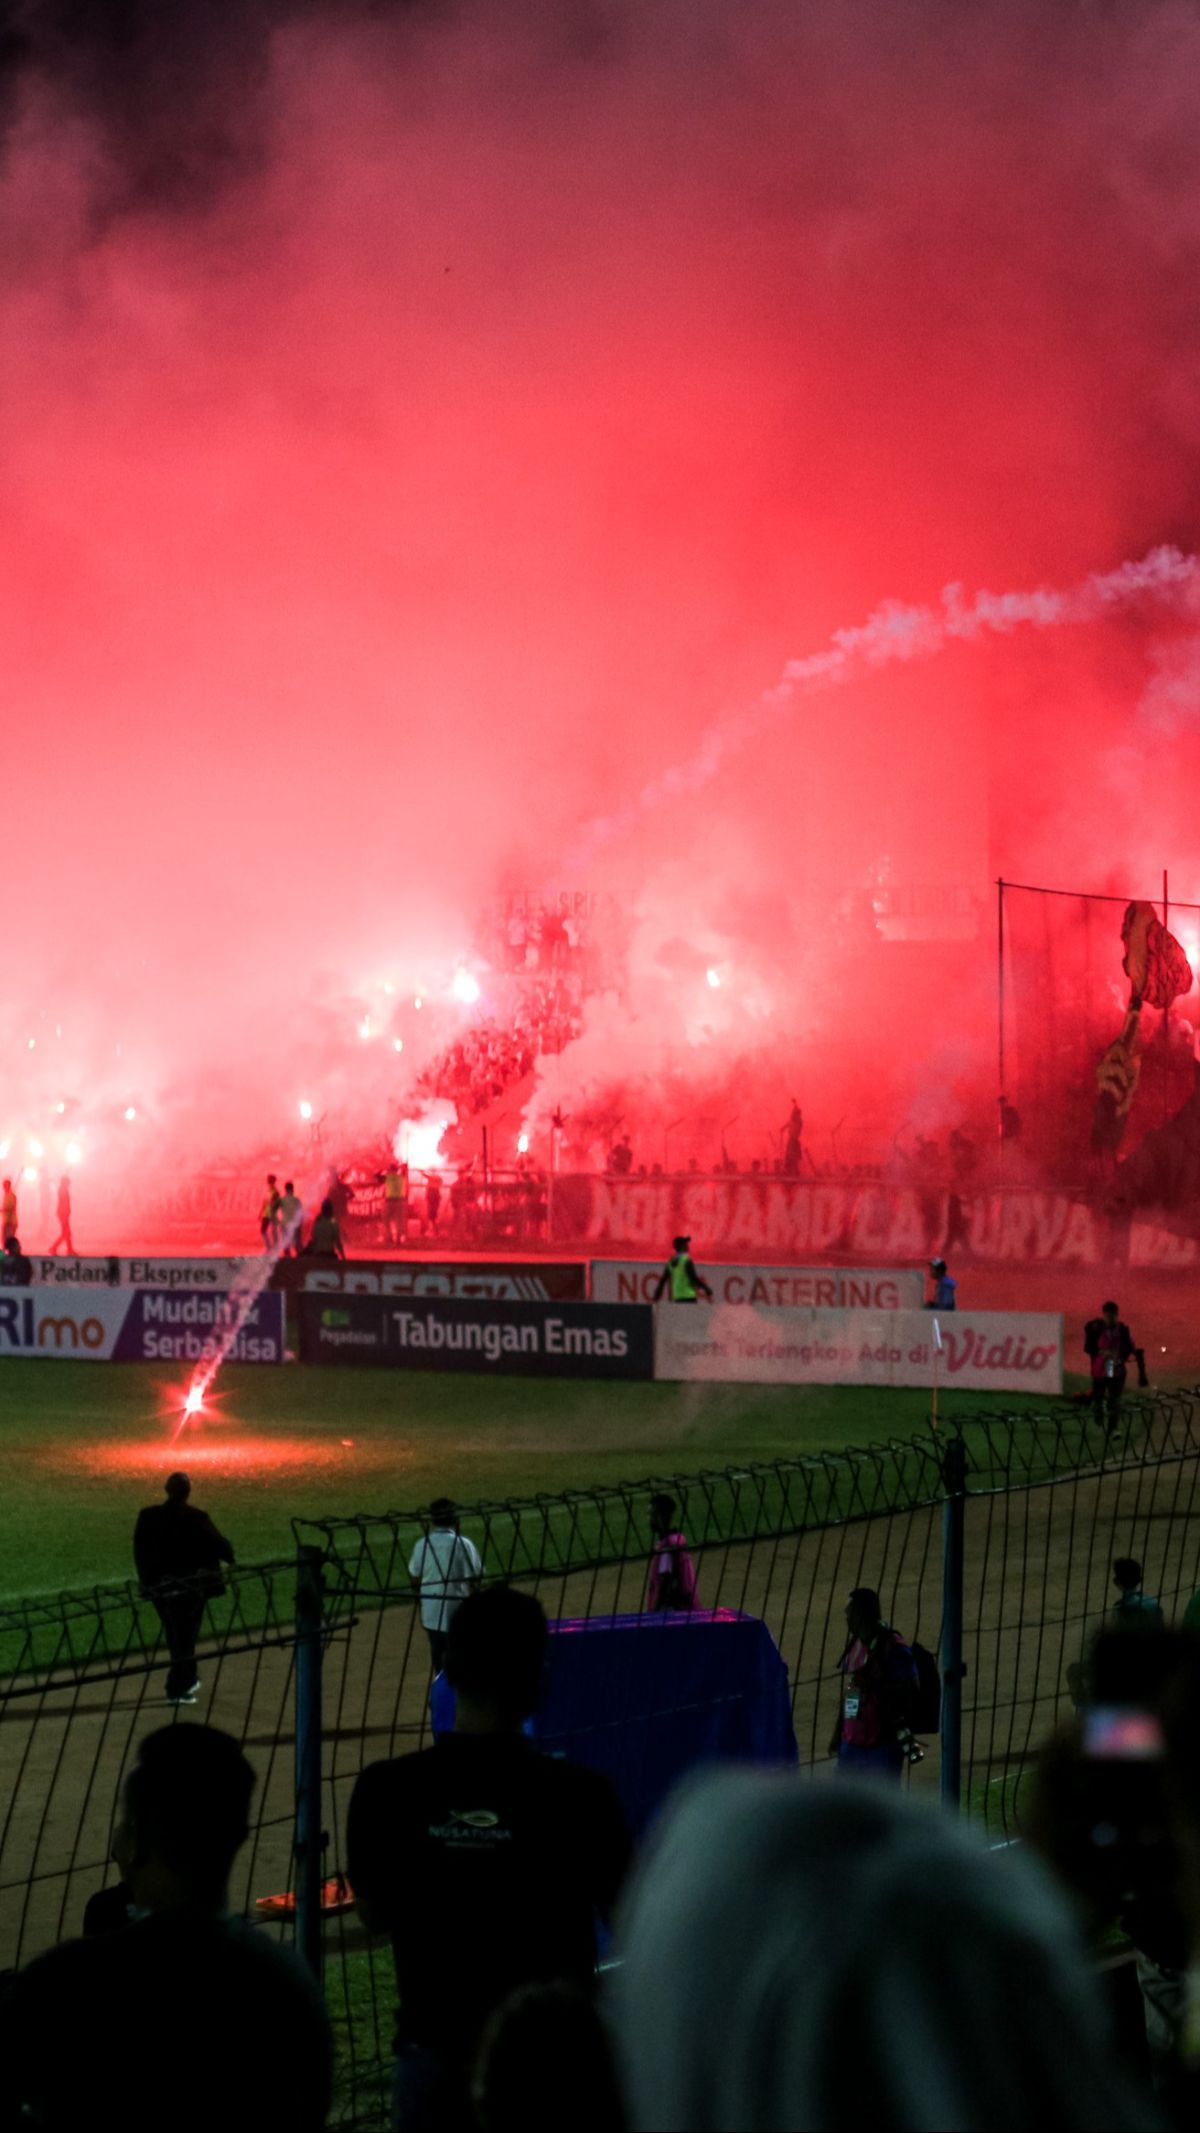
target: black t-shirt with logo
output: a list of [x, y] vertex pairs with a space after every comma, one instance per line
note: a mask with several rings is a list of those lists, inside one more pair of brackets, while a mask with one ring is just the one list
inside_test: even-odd
[[470, 2051], [487, 2014], [521, 1983], [565, 1979], [587, 1984], [595, 1967], [595, 1919], [610, 1914], [628, 1865], [631, 1841], [618, 1798], [606, 1778], [570, 1761], [543, 1756], [520, 1736], [447, 1735], [429, 1750], [366, 1768], [355, 1785], [348, 1817], [347, 1868], [354, 1893], [369, 1906], [374, 1924], [392, 1935], [400, 2000], [399, 2037], [457, 2058]]

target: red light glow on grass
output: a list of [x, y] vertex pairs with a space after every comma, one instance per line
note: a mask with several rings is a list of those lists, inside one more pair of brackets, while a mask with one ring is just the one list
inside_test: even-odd
[[[202, 1474], [206, 1479], [268, 1477], [273, 1481], [318, 1474], [347, 1466], [348, 1447], [332, 1435], [316, 1437], [215, 1434], [211, 1431], [187, 1440], [185, 1465], [194, 1482]], [[172, 1463], [178, 1463], [178, 1448], [160, 1440], [143, 1438], [139, 1441], [87, 1446], [54, 1455], [46, 1464], [99, 1475], [128, 1476], [159, 1487]], [[395, 1469], [395, 1446], [385, 1449], [389, 1472]]]

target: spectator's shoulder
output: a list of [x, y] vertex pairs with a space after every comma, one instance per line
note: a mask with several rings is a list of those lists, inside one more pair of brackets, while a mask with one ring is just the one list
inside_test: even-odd
[[354, 1785], [354, 1794], [359, 1803], [385, 1798], [393, 1801], [421, 1788], [428, 1782], [440, 1759], [435, 1745], [400, 1757], [381, 1759], [366, 1766], [359, 1775]]

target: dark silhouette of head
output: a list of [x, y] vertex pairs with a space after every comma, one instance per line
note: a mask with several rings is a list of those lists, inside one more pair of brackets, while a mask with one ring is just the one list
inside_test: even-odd
[[180, 1470], [169, 1475], [165, 1484], [165, 1493], [169, 1503], [181, 1503], [186, 1501], [190, 1495], [191, 1486], [189, 1476]]
[[1102, 1304], [1102, 1315], [1111, 1324], [1115, 1324], [1119, 1317], [1119, 1308], [1117, 1302], [1109, 1300]]
[[569, 2099], [571, 2133], [616, 2133], [625, 2121], [612, 2056], [603, 2021], [592, 1997], [574, 1983], [550, 1982], [522, 1986], [493, 2013], [482, 2035], [473, 2084], [473, 2097], [481, 2133], [558, 2133], [564, 2122], [564, 2099]]
[[511, 1587], [499, 1586], [470, 1595], [455, 1612], [449, 1632], [443, 1671], [459, 1700], [458, 1722], [468, 1721], [475, 1730], [517, 1730], [536, 1707], [541, 1694], [548, 1631], [545, 1613], [535, 1597]]
[[445, 1529], [453, 1528], [457, 1520], [457, 1508], [453, 1500], [443, 1497], [432, 1501], [430, 1508], [430, 1518], [433, 1525], [438, 1528]]
[[137, 1762], [126, 1779], [113, 1851], [136, 1902], [150, 1910], [223, 1909], [233, 1859], [246, 1838], [254, 1774], [238, 1743], [230, 1735], [206, 1725], [176, 1724], [148, 1735], [141, 1744]]
[[880, 1596], [874, 1589], [865, 1587], [852, 1589], [846, 1607], [846, 1623], [851, 1636], [867, 1643], [875, 1634], [884, 1620]]
[[1113, 1563], [1113, 1581], [1124, 1593], [1132, 1593], [1141, 1587], [1143, 1576], [1142, 1566], [1137, 1560], [1130, 1558], [1118, 1558]]
[[650, 1523], [652, 1533], [656, 1536], [662, 1536], [671, 1531], [675, 1521], [677, 1508], [675, 1499], [666, 1493], [657, 1493], [650, 1498]]

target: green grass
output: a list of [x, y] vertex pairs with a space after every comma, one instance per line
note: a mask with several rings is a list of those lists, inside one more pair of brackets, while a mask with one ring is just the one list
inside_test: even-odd
[[[154, 1366], [6, 1359], [0, 1366], [0, 1489], [6, 1512], [6, 1542], [0, 1587], [4, 1596], [45, 1593], [126, 1577], [132, 1570], [130, 1539], [137, 1508], [159, 1497], [166, 1473], [179, 1464], [192, 1473], [194, 1499], [209, 1509], [246, 1563], [291, 1553], [291, 1519], [414, 1508], [445, 1492], [467, 1503], [765, 1462], [928, 1433], [928, 1396], [920, 1390], [585, 1383], [344, 1370], [228, 1368], [222, 1375], [209, 1417], [176, 1437], [179, 1390]], [[943, 1418], [969, 1421], [989, 1401], [963, 1393], [943, 1402]], [[1011, 1398], [1013, 1410], [1047, 1404]]]

